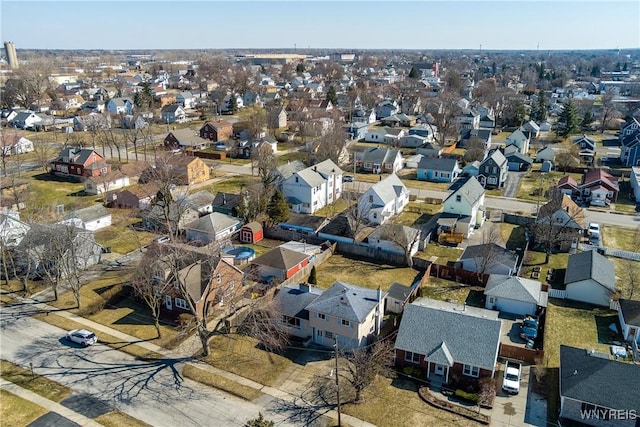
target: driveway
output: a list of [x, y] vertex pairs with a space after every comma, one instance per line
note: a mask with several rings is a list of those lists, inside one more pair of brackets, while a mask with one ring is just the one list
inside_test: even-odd
[[527, 172], [522, 172], [510, 171], [507, 176], [504, 187], [504, 191], [503, 193], [504, 197], [514, 198], [516, 195], [519, 183], [522, 178]]
[[504, 362], [499, 365], [500, 371], [496, 374], [498, 379], [497, 392], [491, 415], [491, 427], [541, 426], [546, 426], [546, 400], [540, 396], [532, 392], [529, 382], [530, 375], [533, 375], [532, 370], [532, 366], [523, 364], [522, 369], [522, 376], [520, 386], [520, 393], [516, 395], [510, 395], [502, 391], [502, 381], [504, 369]]

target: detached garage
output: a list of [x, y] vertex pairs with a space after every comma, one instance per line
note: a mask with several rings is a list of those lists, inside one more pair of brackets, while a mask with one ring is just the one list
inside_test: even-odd
[[548, 293], [542, 290], [542, 284], [537, 281], [514, 276], [491, 274], [487, 282], [484, 293], [485, 297], [485, 308], [518, 315], [523, 316], [528, 315], [535, 315], [540, 307], [547, 307]]

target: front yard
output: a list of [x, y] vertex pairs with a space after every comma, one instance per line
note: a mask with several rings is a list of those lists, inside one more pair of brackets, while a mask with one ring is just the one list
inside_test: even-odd
[[[543, 205], [548, 201], [544, 194], [552, 185], [556, 184], [563, 176], [568, 175], [572, 176], [578, 183], [583, 175], [579, 173], [566, 173], [555, 171], [542, 174], [539, 170], [532, 170], [523, 177], [520, 181], [516, 195], [516, 198], [537, 202], [539, 201], [540, 205]], [[541, 192], [539, 197], [537, 192]]]

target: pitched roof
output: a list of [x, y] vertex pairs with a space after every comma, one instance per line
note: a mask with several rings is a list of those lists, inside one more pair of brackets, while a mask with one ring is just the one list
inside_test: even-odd
[[309, 313], [306, 307], [310, 304], [324, 292], [320, 289], [312, 286], [298, 284], [283, 286], [281, 290], [275, 296], [272, 304], [275, 304], [279, 312], [286, 316], [294, 317], [302, 319], [309, 319]]
[[299, 160], [294, 160], [287, 163], [278, 167], [277, 166], [277, 170], [282, 177], [282, 179], [287, 179], [293, 174], [302, 170], [306, 168], [305, 164]]
[[578, 184], [574, 178], [568, 175], [566, 175], [559, 180], [557, 185], [558, 187], [566, 185], [577, 188]]
[[381, 240], [385, 240], [394, 242], [402, 246], [407, 246], [413, 242], [415, 242], [420, 230], [415, 228], [398, 224], [383, 224], [375, 229], [369, 236], [369, 238], [373, 238]]
[[423, 157], [420, 161], [418, 165], [418, 169], [432, 170], [443, 171], [452, 171], [458, 166], [458, 162], [456, 159], [448, 158]]
[[211, 206], [214, 200], [214, 195], [210, 192], [206, 190], [202, 190], [194, 193], [189, 194], [186, 198], [186, 205], [196, 210], [203, 207], [207, 206]]
[[240, 194], [227, 193], [223, 192], [218, 192], [215, 196], [212, 202], [212, 206], [216, 207], [220, 207], [225, 206], [231, 209], [237, 207], [240, 202]]
[[[567, 227], [584, 229], [585, 221], [584, 210], [580, 207], [566, 194], [556, 193], [549, 202], [539, 208], [538, 215], [538, 220], [548, 224], [550, 219], [551, 220], [560, 227]], [[564, 221], [561, 217], [559, 211], [564, 212]], [[557, 222], [559, 218], [562, 222]]]
[[626, 324], [633, 326], [640, 327], [640, 301], [635, 300], [623, 299], [618, 299], [620, 311]]
[[466, 180], [462, 186], [461, 186], [447, 197], [443, 203], [446, 203], [449, 199], [459, 195], [471, 205], [473, 205], [480, 200], [480, 198], [484, 195], [485, 191], [482, 186], [475, 177], [471, 177]]
[[517, 255], [505, 248], [493, 243], [488, 243], [484, 244], [474, 245], [467, 246], [460, 257], [460, 260], [487, 257], [487, 251], [490, 251], [491, 255], [491, 261], [509, 266], [513, 266], [517, 260]]
[[537, 305], [547, 307], [547, 293], [542, 291], [542, 287], [539, 281], [513, 276], [495, 274], [491, 274], [487, 282], [484, 293], [487, 296], [491, 296], [499, 298], [503, 298]]
[[507, 161], [504, 155], [501, 151], [496, 149], [492, 151], [486, 159], [481, 162], [482, 165], [490, 160], [492, 160], [496, 165], [500, 166], [504, 165]]
[[76, 210], [70, 213], [66, 217], [65, 219], [78, 218], [84, 222], [84, 223], [111, 215], [107, 209], [103, 205], [99, 204], [92, 206]]
[[443, 341], [437, 348], [427, 355], [426, 359], [430, 362], [448, 366], [452, 367], [454, 363], [454, 359], [445, 342]]
[[209, 139], [201, 138], [199, 134], [196, 130], [188, 128], [183, 129], [177, 129], [173, 130], [168, 134], [172, 134], [179, 143], [181, 145], [192, 146], [204, 144], [209, 144]]
[[209, 233], [215, 233], [220, 230], [224, 230], [237, 224], [241, 221], [237, 218], [217, 212], [214, 212], [197, 219], [185, 225], [184, 229], [194, 230]]
[[581, 185], [588, 185], [599, 181], [603, 184], [612, 189], [618, 190], [619, 186], [616, 178], [602, 169], [597, 169], [589, 171], [583, 175]]
[[579, 401], [613, 409], [622, 409], [626, 411], [634, 410], [640, 414], [640, 369], [635, 365], [611, 360], [603, 358], [584, 349], [560, 345], [560, 395]]
[[397, 150], [386, 148], [381, 148], [375, 147], [373, 148], [369, 148], [364, 151], [362, 155], [362, 162], [383, 163], [391, 163], [395, 160], [399, 153], [399, 150]]
[[[489, 310], [476, 309], [472, 311], [468, 308], [439, 302], [425, 298], [421, 298], [411, 303], [406, 305], [395, 344], [395, 348], [441, 359], [449, 353], [454, 362], [470, 365], [489, 370], [494, 370], [497, 359], [501, 332], [501, 321], [497, 319], [497, 313]], [[482, 317], [485, 312], [487, 317]]]
[[387, 291], [387, 295], [389, 298], [393, 298], [397, 300], [404, 301], [408, 298], [411, 293], [411, 287], [395, 282], [394, 282]]
[[289, 250], [281, 247], [277, 247], [252, 260], [252, 264], [273, 267], [282, 270], [289, 270], [309, 257], [296, 251]]
[[408, 192], [405, 186], [400, 179], [394, 174], [392, 174], [387, 177], [371, 186], [368, 191], [371, 191], [378, 195], [378, 196], [385, 204], [389, 203], [394, 200], [402, 194]]
[[604, 256], [593, 250], [583, 252], [569, 255], [564, 284], [568, 284], [585, 280], [592, 279], [613, 293], [616, 289], [615, 282], [615, 275], [613, 263]]
[[377, 305], [379, 301], [384, 299], [386, 292], [381, 292], [379, 295], [377, 290], [367, 289], [337, 281], [327, 290], [320, 296], [307, 306], [308, 310], [322, 313], [344, 319], [362, 323], [365, 319]]
[[505, 155], [506, 159], [510, 162], [516, 162], [531, 164], [533, 163], [533, 160], [529, 157], [525, 155], [518, 152], [512, 152], [512, 153]]

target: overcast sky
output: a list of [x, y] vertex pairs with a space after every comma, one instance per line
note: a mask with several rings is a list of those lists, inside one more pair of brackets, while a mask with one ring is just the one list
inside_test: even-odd
[[67, 49], [160, 49], [255, 48], [408, 49], [479, 49], [481, 44], [483, 50], [506, 49], [531, 50], [576, 49], [640, 48], [640, 2], [636, 0], [571, 2], [559, 0], [523, 1], [379, 1], [371, 0], [349, 1], [163, 1], [92, 1], [10, 1], [0, 0], [1, 32], [3, 41], [14, 41], [16, 48]]

